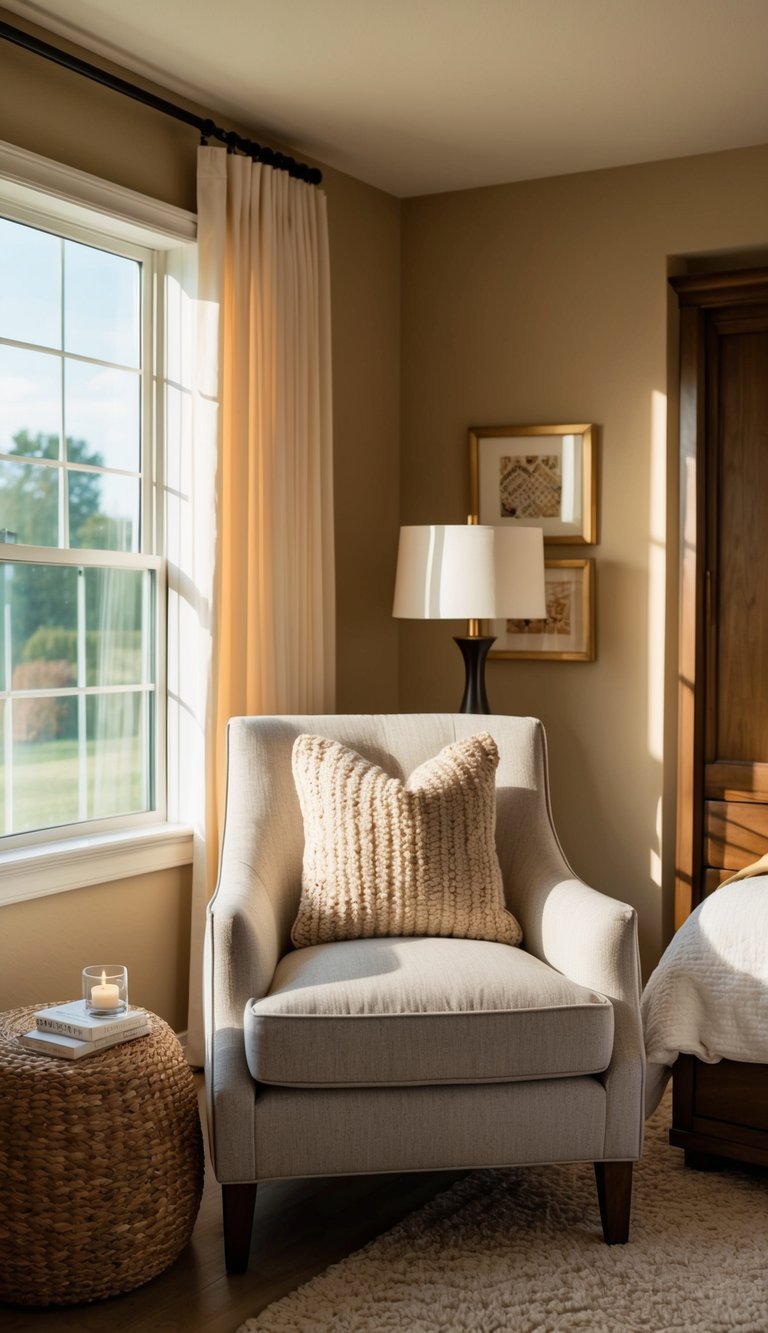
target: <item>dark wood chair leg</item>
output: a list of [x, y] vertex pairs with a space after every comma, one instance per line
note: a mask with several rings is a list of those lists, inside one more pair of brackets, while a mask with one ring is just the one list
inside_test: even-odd
[[600, 1213], [605, 1244], [625, 1244], [629, 1240], [633, 1162], [629, 1161], [594, 1162], [594, 1165]]
[[248, 1270], [257, 1187], [256, 1183], [222, 1184], [223, 1227], [226, 1271], [231, 1274], [242, 1273]]

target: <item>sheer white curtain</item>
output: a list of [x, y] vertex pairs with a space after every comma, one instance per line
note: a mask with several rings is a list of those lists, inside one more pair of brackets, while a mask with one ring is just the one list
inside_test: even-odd
[[198, 163], [198, 215], [197, 330], [191, 403], [192, 453], [185, 485], [191, 498], [180, 521], [178, 572], [169, 572], [183, 677], [176, 715], [191, 739], [179, 747], [179, 765], [190, 764], [184, 808], [178, 812], [195, 826], [190, 984], [189, 1055], [193, 1064], [202, 1062], [201, 966], [205, 908], [215, 886], [223, 814], [226, 722], [234, 714], [333, 711], [335, 702], [335, 651], [329, 270], [325, 195], [320, 189], [220, 148], [200, 147]]

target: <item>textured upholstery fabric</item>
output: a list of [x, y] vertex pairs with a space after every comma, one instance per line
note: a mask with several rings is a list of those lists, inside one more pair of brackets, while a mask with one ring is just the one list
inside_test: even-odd
[[369, 1086], [500, 1081], [596, 1073], [608, 1067], [613, 1047], [613, 1008], [606, 998], [567, 979], [524, 951], [497, 943], [460, 939], [375, 939], [326, 944], [292, 952], [281, 960], [268, 995], [245, 1009], [245, 1046], [249, 1069], [258, 1082], [298, 1086]]
[[478, 731], [478, 717], [461, 714], [262, 716], [230, 720], [228, 731], [228, 793], [218, 886], [208, 910], [204, 980], [208, 1121], [213, 1167], [220, 1182], [253, 1181], [271, 1176], [433, 1168], [549, 1161], [635, 1159], [642, 1151], [644, 1066], [636, 912], [624, 903], [593, 890], [576, 877], [564, 857], [553, 824], [549, 798], [545, 736], [540, 722], [529, 718], [486, 716], [481, 723], [498, 744], [500, 760], [496, 776], [496, 841], [507, 905], [523, 927], [525, 952], [578, 985], [605, 996], [613, 1008], [614, 1036], [610, 1062], [603, 1074], [508, 1083], [342, 1089], [269, 1087], [256, 1083], [245, 1059], [244, 1014], [270, 991], [280, 960], [287, 955], [301, 891], [303, 823], [292, 773], [292, 749], [298, 735], [310, 733], [336, 739], [402, 780], [447, 744]]
[[297, 947], [327, 942], [380, 936], [448, 936], [520, 943], [521, 933], [518, 923], [504, 905], [503, 884], [495, 842], [497, 746], [488, 732], [455, 741], [414, 770], [404, 783], [338, 741], [302, 734], [293, 747], [293, 771], [305, 829], [301, 900], [290, 938]]
[[562, 1161], [595, 1161], [603, 1156], [607, 1099], [604, 1086], [593, 1077], [471, 1085], [368, 1089], [316, 1090], [265, 1087], [255, 1103], [255, 1171], [258, 1179], [313, 1175], [466, 1168]]

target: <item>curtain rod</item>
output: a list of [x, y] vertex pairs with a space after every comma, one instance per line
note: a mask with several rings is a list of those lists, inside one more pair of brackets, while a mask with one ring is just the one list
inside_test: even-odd
[[198, 130], [203, 144], [212, 138], [223, 142], [230, 152], [239, 151], [262, 163], [275, 169], [288, 171], [290, 175], [313, 185], [321, 184], [323, 174], [319, 169], [297, 161], [289, 156], [219, 127], [212, 119], [205, 119], [175, 104], [56, 47], [24, 31], [0, 20], [0, 37], [28, 51], [60, 65], [67, 69], [135, 100], [161, 113], [188, 124]]

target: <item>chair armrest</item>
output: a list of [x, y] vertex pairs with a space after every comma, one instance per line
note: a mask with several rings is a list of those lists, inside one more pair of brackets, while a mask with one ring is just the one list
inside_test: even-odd
[[229, 723], [226, 815], [217, 888], [207, 910], [204, 962], [205, 1071], [210, 1145], [214, 1171], [222, 1184], [256, 1179], [254, 1118], [257, 1089], [246, 1063], [243, 1029], [246, 1004], [267, 994], [278, 962], [286, 948], [298, 898], [303, 844], [300, 810], [291, 785], [290, 740], [286, 741], [288, 760], [276, 777], [260, 747], [252, 742], [247, 721], [240, 719]]
[[243, 1032], [245, 1006], [249, 1000], [262, 997], [267, 991], [280, 955], [280, 922], [264, 886], [246, 866], [240, 866], [234, 874], [220, 877], [219, 886], [207, 912], [204, 966], [205, 1072], [209, 1139], [214, 1172], [220, 1182], [255, 1180], [254, 1112], [256, 1088], [246, 1062]]
[[627, 1159], [641, 1156], [644, 1119], [645, 1056], [640, 1008], [641, 979], [636, 912], [631, 906], [608, 897], [573, 877], [548, 876], [529, 883], [520, 912], [525, 948], [571, 979], [610, 998], [614, 1009], [614, 1047], [610, 1065], [601, 1077], [607, 1094], [605, 1159]]
[[639, 1013], [640, 974], [637, 950], [637, 926], [635, 909], [626, 904], [600, 893], [567, 872], [561, 877], [555, 868], [554, 873], [544, 874], [528, 885], [519, 909], [527, 949], [573, 980], [614, 997], [630, 996], [636, 999]]
[[275, 969], [284, 949], [284, 923], [261, 877], [251, 867], [224, 865], [217, 890], [207, 909], [206, 937], [211, 951], [206, 963], [206, 975], [209, 980], [210, 1018], [213, 1032], [235, 1027], [242, 1030], [244, 1007], [249, 1000], [262, 998], [268, 991]]

